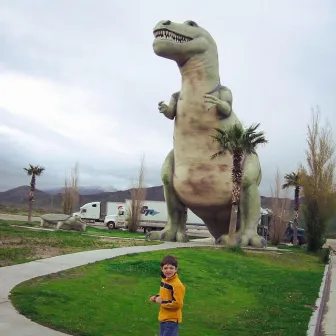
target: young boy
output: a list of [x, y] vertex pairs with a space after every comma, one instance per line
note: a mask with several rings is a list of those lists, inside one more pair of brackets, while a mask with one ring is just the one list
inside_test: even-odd
[[180, 280], [177, 274], [178, 267], [178, 263], [175, 257], [168, 255], [161, 260], [161, 281], [159, 294], [151, 297], [150, 301], [160, 304], [160, 309], [158, 317], [160, 325], [160, 336], [178, 336], [179, 325], [182, 321], [182, 310], [185, 293], [185, 288], [183, 284]]

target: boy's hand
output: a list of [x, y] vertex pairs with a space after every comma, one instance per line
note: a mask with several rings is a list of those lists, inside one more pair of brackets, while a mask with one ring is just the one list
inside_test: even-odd
[[150, 299], [151, 302], [156, 302], [156, 296], [151, 296]]
[[158, 295], [155, 299], [155, 302], [159, 304], [163, 303], [162, 302], [162, 298], [159, 296]]

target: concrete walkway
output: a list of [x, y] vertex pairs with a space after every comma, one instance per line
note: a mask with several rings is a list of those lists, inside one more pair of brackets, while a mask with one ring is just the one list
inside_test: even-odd
[[62, 271], [87, 264], [127, 254], [163, 250], [173, 248], [184, 247], [207, 246], [203, 244], [192, 242], [188, 243], [165, 243], [157, 245], [137, 246], [133, 247], [109, 249], [97, 250], [82, 252], [54, 257], [17, 265], [0, 268], [0, 336], [66, 336], [66, 334], [47, 328], [36, 323], [19, 314], [12, 305], [9, 299], [10, 292], [12, 288], [21, 283], [30, 279], [41, 276]]
[[334, 254], [331, 259], [331, 273], [329, 285], [329, 293], [326, 304], [323, 318], [322, 322], [321, 335], [326, 336], [336, 336], [336, 257]]

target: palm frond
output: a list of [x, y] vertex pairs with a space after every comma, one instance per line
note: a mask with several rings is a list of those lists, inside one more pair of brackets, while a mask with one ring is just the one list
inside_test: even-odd
[[34, 166], [31, 164], [30, 163], [28, 168], [23, 168], [26, 172], [28, 176], [34, 175], [39, 176], [42, 174], [45, 169], [44, 167], [37, 165], [38, 166]]
[[215, 128], [216, 133], [214, 135], [210, 135], [213, 140], [213, 142], [215, 142], [219, 144], [221, 149], [224, 150], [229, 150], [230, 143], [228, 135], [225, 131], [221, 130], [222, 129]]
[[284, 176], [285, 182], [282, 187], [283, 189], [287, 189], [287, 188], [300, 186], [300, 173], [298, 172], [292, 172], [290, 173], [289, 173]]
[[223, 155], [228, 151], [226, 150], [222, 150], [214, 154], [210, 157], [211, 159], [211, 160], [219, 156]]
[[222, 155], [228, 151], [232, 154], [236, 152], [247, 153], [245, 154], [255, 153], [256, 148], [260, 145], [268, 143], [268, 142], [263, 131], [255, 132], [260, 125], [258, 122], [258, 124], [254, 124], [244, 129], [242, 125], [238, 124], [235, 124], [226, 129], [215, 129], [216, 134], [212, 136], [214, 142], [217, 142], [219, 145], [221, 150], [217, 153], [210, 157], [213, 158]]

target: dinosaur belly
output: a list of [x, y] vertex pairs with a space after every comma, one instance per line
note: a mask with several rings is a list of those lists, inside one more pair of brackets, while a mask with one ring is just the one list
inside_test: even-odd
[[211, 156], [220, 150], [218, 144], [214, 143], [210, 135], [214, 134], [214, 128], [220, 128], [220, 121], [217, 117], [215, 107], [208, 111], [208, 109], [202, 101], [190, 101], [184, 99], [179, 102], [174, 131], [174, 188], [181, 199], [188, 207], [196, 206], [207, 207], [228, 204], [231, 200], [232, 183], [231, 179], [232, 163], [232, 157], [229, 153], [211, 160]]
[[227, 164], [214, 165], [204, 162], [194, 162], [192, 165], [190, 161], [188, 164], [184, 161], [174, 167], [174, 188], [180, 198], [188, 207], [197, 206], [204, 207], [222, 205], [226, 204], [231, 201], [231, 192], [232, 188], [231, 175], [231, 170]]

